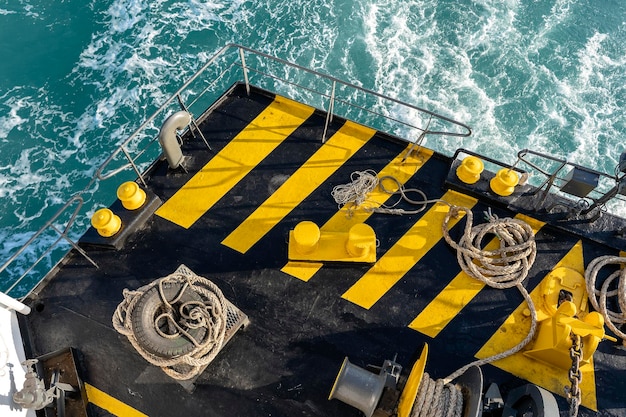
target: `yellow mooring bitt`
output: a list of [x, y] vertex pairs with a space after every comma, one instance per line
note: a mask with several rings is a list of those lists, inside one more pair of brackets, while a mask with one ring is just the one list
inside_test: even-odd
[[118, 199], [122, 202], [123, 207], [128, 210], [135, 210], [143, 206], [147, 198], [146, 193], [143, 189], [141, 189], [137, 183], [133, 181], [127, 181], [119, 186], [117, 190], [117, 195]]
[[289, 261], [304, 261], [353, 262], [372, 263], [376, 262], [376, 236], [374, 230], [368, 225], [364, 223], [355, 224], [346, 232], [323, 231], [312, 221], [303, 221], [296, 225], [294, 229], [289, 232], [288, 257]]
[[484, 169], [484, 164], [478, 157], [474, 156], [467, 156], [461, 163], [457, 168], [456, 173], [458, 178], [465, 183], [470, 185], [476, 183], [480, 179], [480, 175]]
[[96, 229], [99, 234], [104, 237], [110, 237], [116, 234], [120, 230], [121, 226], [121, 219], [108, 208], [102, 208], [97, 210], [91, 218], [91, 222], [92, 226]]
[[570, 356], [570, 350], [572, 346], [572, 335], [579, 335], [582, 340], [582, 352], [581, 365], [588, 363], [602, 339], [613, 339], [605, 335], [604, 328], [604, 319], [599, 312], [588, 312], [587, 295], [584, 277], [576, 270], [565, 267], [560, 267], [553, 270], [542, 284], [542, 303], [537, 306], [538, 330], [534, 342], [524, 354], [529, 357], [568, 371], [572, 366], [572, 360]]

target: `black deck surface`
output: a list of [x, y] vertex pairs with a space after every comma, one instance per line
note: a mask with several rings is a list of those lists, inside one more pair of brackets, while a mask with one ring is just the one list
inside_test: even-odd
[[[307, 283], [279, 271], [287, 263], [287, 232], [302, 220], [312, 220], [321, 225], [335, 213], [338, 207], [329, 195], [334, 185], [347, 183], [353, 171], [367, 169], [380, 170], [407, 145], [378, 134], [243, 256], [220, 242], [268, 196], [268, 184], [275, 175], [291, 175], [321, 144], [324, 114], [316, 113], [188, 230], [154, 215], [118, 250], [89, 248], [89, 254], [101, 267], [96, 269], [74, 251], [58, 271], [26, 301], [35, 308], [24, 321], [30, 337], [29, 353], [35, 357], [72, 345], [80, 354], [80, 370], [84, 381], [149, 416], [361, 416], [361, 412], [337, 400], [328, 401], [329, 392], [345, 355], [357, 366], [380, 365], [384, 359], [396, 359], [407, 373], [425, 343], [431, 346], [426, 369], [433, 378], [444, 377], [470, 361], [503, 321], [523, 301], [517, 291], [485, 289], [434, 339], [406, 327], [460, 270], [453, 250], [442, 240], [368, 311], [340, 297], [370, 268], [366, 265], [326, 265]], [[115, 332], [110, 320], [125, 288], [134, 289], [173, 272], [181, 263], [215, 283], [229, 300], [250, 317], [251, 324], [237, 334], [197, 380], [193, 394], [139, 356], [125, 337]], [[250, 99], [239, 89], [203, 121], [202, 128], [214, 151], [208, 151], [201, 142], [190, 140], [183, 148], [189, 173], [169, 171], [164, 160], [153, 165], [148, 177], [150, 188], [164, 202], [269, 103], [273, 97], [257, 93]], [[596, 385], [599, 414], [605, 416], [626, 416], [626, 352], [605, 340], [596, 353]], [[545, 227], [537, 234], [538, 256], [525, 285], [530, 292], [580, 238]], [[377, 232], [380, 245], [377, 251], [380, 258], [422, 214], [404, 216], [372, 215], [367, 221]], [[451, 160], [435, 155], [407, 183], [434, 198], [441, 196]], [[525, 382], [489, 364], [483, 367], [486, 388], [492, 381], [498, 383], [504, 394]], [[602, 254], [618, 254], [602, 245], [584, 241], [583, 246], [586, 262]], [[110, 413], [92, 404], [89, 409], [92, 416], [106, 416]], [[494, 207], [494, 213], [504, 218], [515, 214]], [[567, 403], [559, 396], [560, 415], [566, 415]], [[477, 216], [488, 208], [480, 202], [473, 209]], [[341, 126], [342, 120], [334, 119], [329, 136]], [[581, 407], [580, 416], [597, 415]]]

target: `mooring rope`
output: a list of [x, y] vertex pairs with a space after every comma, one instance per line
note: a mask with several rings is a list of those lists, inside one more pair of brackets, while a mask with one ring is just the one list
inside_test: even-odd
[[338, 185], [333, 188], [331, 195], [340, 208], [348, 204], [359, 206], [365, 202], [367, 195], [375, 189], [379, 182], [376, 172], [372, 170], [366, 170], [364, 171], [356, 171], [351, 174], [351, 182], [346, 184]]
[[[221, 348], [224, 340], [227, 322], [226, 302], [219, 288], [207, 279], [196, 275], [187, 270], [179, 269], [174, 273], [133, 291], [127, 289], [123, 291], [124, 300], [118, 305], [112, 319], [114, 328], [120, 333], [126, 336], [137, 352], [149, 362], [162, 368], [165, 373], [174, 379], [186, 380], [198, 375], [201, 370], [213, 360]], [[138, 302], [145, 293], [156, 286], [163, 306], [160, 314], [154, 318], [154, 331], [164, 339], [170, 339], [183, 337], [194, 345], [190, 352], [183, 355], [171, 357], [158, 355], [147, 351], [137, 336], [137, 329], [133, 328], [133, 314]], [[164, 293], [164, 287], [173, 285], [182, 287], [176, 296], [168, 301]], [[197, 299], [180, 303], [177, 310], [173, 309], [173, 304], [179, 303], [184, 293], [191, 291], [197, 294]], [[200, 341], [196, 340], [189, 332], [202, 327], [206, 329]], [[164, 332], [160, 329], [167, 326], [170, 331]]]
[[[422, 211], [430, 204], [440, 200], [428, 200], [424, 192], [415, 188], [411, 188], [407, 189], [399, 180], [392, 176], [383, 176], [379, 178], [374, 170], [367, 170], [365, 171], [356, 171], [351, 174], [351, 182], [349, 183], [336, 186], [332, 189], [331, 195], [340, 208], [350, 204], [348, 212], [350, 214], [356, 207], [363, 206], [364, 211], [379, 213], [398, 215], [409, 215], [416, 214]], [[366, 204], [368, 201], [368, 196], [378, 186], [383, 193], [391, 195], [399, 195], [398, 199], [395, 203], [388, 205], [376, 203], [371, 207]], [[407, 210], [395, 207], [403, 201], [413, 205], [421, 206], [414, 210]], [[396, 189], [395, 191], [385, 185], [385, 182], [392, 182]], [[409, 193], [414, 193], [419, 195], [419, 200], [409, 197]]]
[[[603, 256], [595, 259], [590, 263], [585, 272], [585, 278], [589, 300], [592, 304], [595, 310], [599, 312], [603, 317], [608, 328], [612, 331], [621, 339], [623, 344], [626, 346], [626, 334], [618, 328], [626, 322], [626, 269], [622, 267], [626, 265], [626, 257], [608, 256]], [[604, 267], [612, 264], [617, 265], [622, 268], [619, 268], [605, 279], [600, 289], [596, 289], [596, 282], [599, 271]], [[607, 305], [607, 300], [611, 297], [617, 297], [617, 306], [621, 311], [614, 311], [609, 309]], [[609, 287], [618, 278], [617, 288], [609, 292]]]
[[[473, 278], [478, 280], [495, 289], [517, 288], [527, 303], [531, 316], [531, 325], [527, 336], [515, 346], [505, 351], [484, 359], [478, 360], [466, 365], [443, 380], [449, 382], [465, 372], [470, 366], [480, 366], [509, 356], [518, 352], [528, 344], [534, 336], [537, 325], [537, 317], [533, 302], [523, 284], [536, 257], [536, 245], [532, 228], [524, 221], [508, 218], [500, 219], [488, 212], [488, 223], [473, 226], [473, 215], [471, 210], [463, 207], [451, 206], [444, 220], [442, 227], [444, 238], [457, 252], [457, 259], [463, 271]], [[467, 217], [463, 235], [458, 244], [449, 235], [449, 221], [454, 216], [458, 216], [461, 212], [465, 212]], [[484, 238], [490, 235], [498, 236], [500, 243], [499, 249], [487, 250], [480, 248]]]
[[448, 383], [441, 379], [435, 380], [431, 379], [428, 373], [424, 373], [422, 377], [416, 398], [411, 413], [411, 417], [461, 417], [463, 410], [463, 397], [461, 389], [454, 384]]

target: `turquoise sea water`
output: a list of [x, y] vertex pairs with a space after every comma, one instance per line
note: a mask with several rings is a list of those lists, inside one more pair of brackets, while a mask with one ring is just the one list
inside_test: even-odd
[[[467, 139], [449, 138], [427, 139], [426, 146], [450, 153], [460, 145], [512, 163], [518, 149], [536, 148], [611, 174], [626, 143], [626, 3], [621, 1], [529, 0], [335, 0], [182, 1], [170, 0], [55, 0], [0, 0], [0, 253], [0, 264], [9, 257], [71, 197], [85, 186], [109, 153], [214, 52], [229, 41], [239, 43], [450, 116], [473, 127], [473, 136]], [[0, 275], [0, 290], [5, 289], [56, 236], [47, 235]], [[13, 292], [19, 296], [40, 278], [36, 270]], [[89, 222], [80, 219], [79, 229]]]

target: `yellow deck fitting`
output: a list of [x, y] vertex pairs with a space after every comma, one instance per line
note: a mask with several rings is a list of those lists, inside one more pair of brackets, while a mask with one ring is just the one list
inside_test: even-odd
[[515, 186], [519, 184], [519, 178], [516, 172], [511, 169], [503, 168], [497, 172], [495, 176], [491, 179], [490, 184], [492, 191], [501, 196], [507, 196], [511, 195], [514, 191]]
[[541, 283], [541, 294], [542, 302], [537, 307], [537, 316], [539, 322], [555, 315], [559, 305], [559, 298], [568, 295], [568, 301], [573, 302], [576, 308], [578, 317], [584, 317], [588, 312], [588, 307], [586, 285], [584, 276], [579, 272], [571, 268], [561, 266], [552, 270]]
[[294, 229], [292, 235], [293, 241], [289, 240], [293, 245], [296, 252], [302, 254], [309, 254], [317, 249], [321, 234], [320, 229], [314, 222], [308, 221], [302, 221]]
[[132, 181], [128, 181], [120, 185], [117, 190], [117, 196], [122, 203], [123, 207], [129, 210], [135, 210], [141, 207], [145, 203], [146, 199], [146, 194], [144, 190], [140, 188], [138, 184]]
[[120, 230], [121, 226], [121, 219], [116, 215], [108, 208], [103, 208], [96, 211], [92, 217], [91, 222], [92, 226], [96, 229], [99, 234], [104, 237], [110, 237], [116, 234]]
[[467, 184], [474, 184], [480, 179], [480, 175], [484, 169], [484, 164], [478, 157], [474, 156], [467, 156], [461, 163], [458, 167], [456, 171], [457, 177], [462, 181]]
[[581, 336], [583, 345], [581, 364], [588, 363], [599, 343], [605, 337], [604, 328], [604, 319], [598, 312], [592, 312], [586, 315], [582, 320], [576, 317], [577, 311], [575, 304], [569, 301], [564, 301], [551, 318], [540, 323], [535, 341], [531, 350], [524, 352], [527, 356], [558, 367], [565, 370], [569, 370], [573, 364], [570, 355], [570, 349], [572, 345], [572, 334]]
[[[571, 268], [561, 266], [551, 271], [541, 283], [541, 302], [537, 306], [537, 317], [539, 325], [535, 342], [525, 354], [530, 357], [556, 366], [562, 369], [570, 369], [572, 362], [570, 355], [570, 349], [572, 345], [571, 333], [581, 336], [583, 340], [583, 352], [582, 363], [587, 363], [595, 351], [600, 341], [605, 337], [603, 316], [596, 312], [588, 312], [588, 297], [586, 289], [585, 279], [581, 273]], [[524, 311], [524, 315], [529, 315], [529, 311]]]
[[305, 261], [352, 262], [372, 263], [376, 262], [376, 236], [374, 230], [366, 224], [360, 223], [353, 226], [346, 232], [323, 231], [314, 223], [310, 221], [300, 222], [289, 234], [288, 255], [289, 261]]

